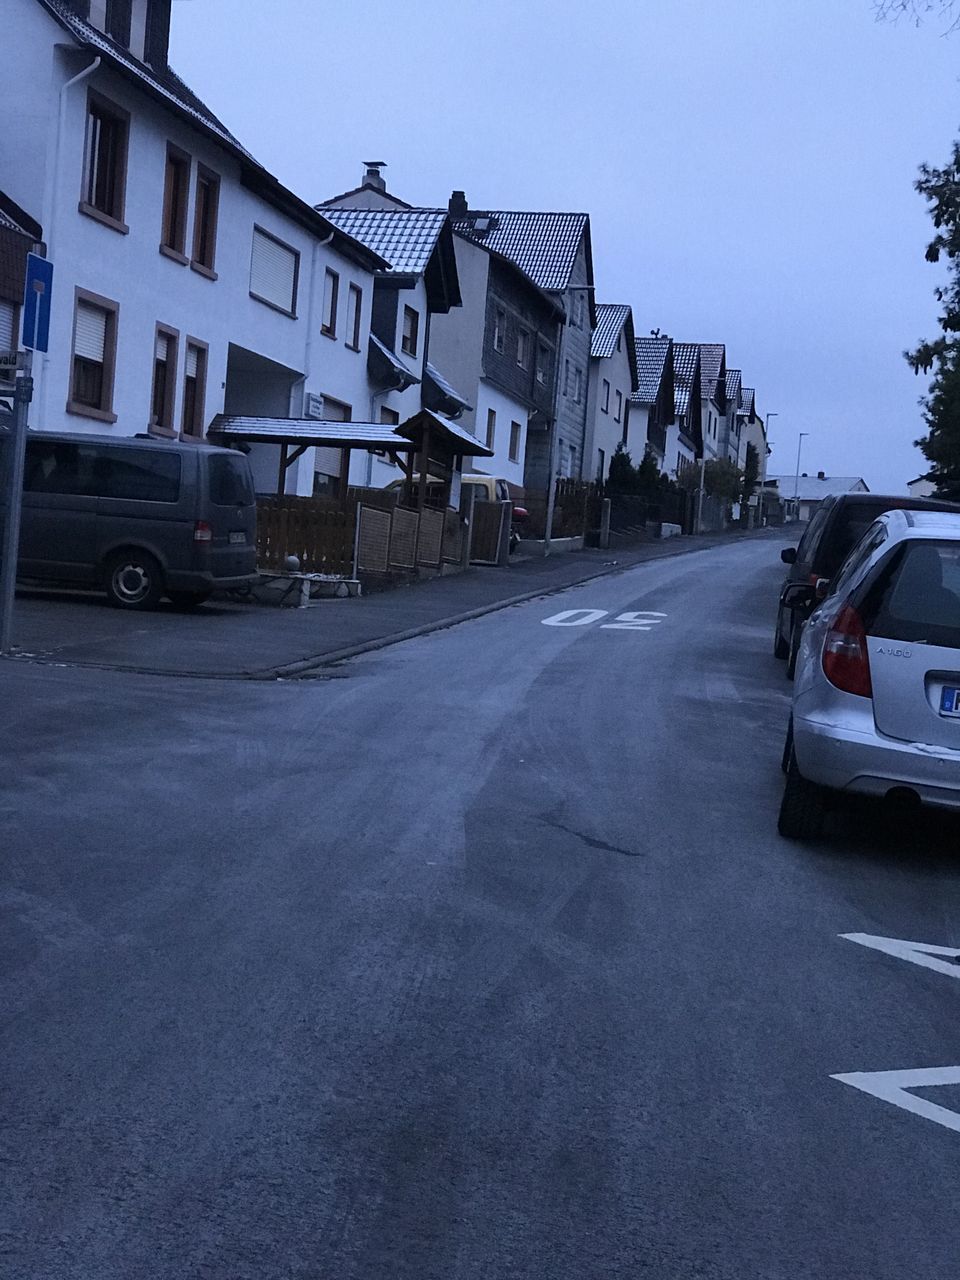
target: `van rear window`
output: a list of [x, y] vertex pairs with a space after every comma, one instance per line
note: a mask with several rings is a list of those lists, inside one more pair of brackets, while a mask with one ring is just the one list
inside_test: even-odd
[[238, 454], [234, 456], [224, 455], [209, 455], [207, 460], [209, 483], [209, 495], [213, 505], [237, 507], [250, 506], [254, 504], [255, 498], [249, 465], [244, 457]]
[[31, 440], [27, 446], [25, 488], [28, 492], [168, 503], [177, 503], [180, 494], [181, 460], [177, 452], [49, 440]]
[[960, 649], [960, 542], [918, 541], [905, 542], [892, 557], [875, 581], [867, 587], [863, 600], [858, 603], [866, 631], [871, 636], [934, 646]]

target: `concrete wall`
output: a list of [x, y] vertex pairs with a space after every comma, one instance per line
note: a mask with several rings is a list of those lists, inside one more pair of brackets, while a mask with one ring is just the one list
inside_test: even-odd
[[461, 425], [482, 439], [485, 428], [485, 412], [478, 413], [478, 400], [483, 369], [483, 354], [490, 257], [485, 250], [455, 234], [454, 243], [462, 306], [432, 317], [430, 338], [431, 362], [454, 388], [468, 399], [472, 407], [458, 419]]
[[[524, 487], [524, 463], [526, 451], [528, 410], [523, 402], [506, 394], [491, 382], [483, 380], [478, 388], [477, 405], [478, 438], [486, 444], [487, 410], [495, 410], [496, 422], [494, 442], [495, 456], [491, 458], [478, 458], [465, 460], [468, 464], [472, 462], [471, 470], [503, 478], [517, 487]], [[509, 454], [511, 426], [514, 421], [520, 424], [520, 445], [516, 461], [511, 461]]]

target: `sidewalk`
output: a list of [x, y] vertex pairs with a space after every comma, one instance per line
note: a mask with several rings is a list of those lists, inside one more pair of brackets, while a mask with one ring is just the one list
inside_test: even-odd
[[791, 539], [779, 529], [744, 534], [732, 533], [670, 539], [613, 551], [586, 550], [518, 561], [506, 569], [476, 567], [463, 574], [429, 580], [356, 599], [331, 599], [302, 610], [213, 600], [193, 613], [182, 613], [164, 605], [156, 612], [128, 613], [112, 608], [102, 598], [80, 593], [18, 590], [14, 626], [15, 656], [11, 659], [169, 675], [233, 679], [272, 679], [297, 676], [341, 659], [461, 622], [475, 616], [645, 562], [727, 544], [744, 537]]

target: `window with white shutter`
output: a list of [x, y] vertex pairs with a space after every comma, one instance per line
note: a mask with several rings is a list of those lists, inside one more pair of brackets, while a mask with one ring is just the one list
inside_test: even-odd
[[116, 303], [77, 290], [75, 317], [70, 401], [68, 411], [115, 422], [112, 406], [118, 308]]
[[258, 227], [254, 227], [249, 294], [260, 300], [294, 317], [296, 309], [299, 257], [297, 251], [284, 244]]
[[204, 425], [204, 410], [207, 352], [207, 345], [188, 340], [185, 351], [182, 420], [182, 435], [193, 437], [202, 437]]
[[173, 405], [175, 393], [175, 371], [177, 355], [178, 337], [177, 332], [157, 326], [155, 348], [150, 427], [166, 434], [173, 433]]
[[18, 345], [16, 333], [17, 307], [11, 302], [0, 299], [0, 350], [7, 351], [16, 350]]

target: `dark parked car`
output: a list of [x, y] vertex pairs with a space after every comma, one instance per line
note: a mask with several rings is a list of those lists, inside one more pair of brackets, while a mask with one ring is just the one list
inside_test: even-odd
[[[850, 551], [870, 525], [886, 511], [900, 509], [960, 512], [960, 505], [906, 496], [855, 493], [833, 496], [824, 500], [809, 522], [798, 546], [784, 549], [780, 558], [790, 567], [781, 589], [774, 639], [774, 653], [777, 658], [788, 660], [787, 676], [793, 678], [802, 627], [819, 602], [814, 591], [819, 579], [832, 580]], [[788, 608], [784, 603], [784, 592], [796, 582], [810, 586], [810, 594]]]
[[[256, 499], [247, 458], [238, 452], [197, 443], [31, 431], [27, 440], [18, 578], [104, 589], [113, 604], [128, 609], [151, 608], [165, 595], [182, 607], [199, 604], [216, 588], [233, 590], [256, 582]], [[9, 438], [0, 430], [0, 475]]]

